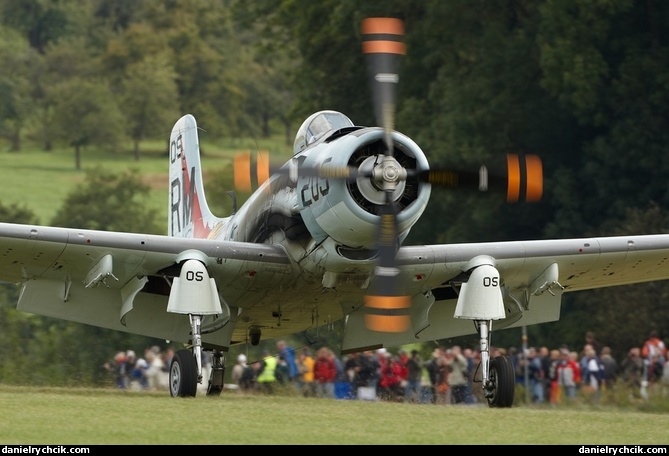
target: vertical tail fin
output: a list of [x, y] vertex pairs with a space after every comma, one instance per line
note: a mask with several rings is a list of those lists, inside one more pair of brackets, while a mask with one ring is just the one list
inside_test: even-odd
[[212, 214], [207, 204], [204, 193], [196, 119], [188, 113], [178, 120], [171, 133], [169, 149], [169, 180], [170, 178], [168, 205], [168, 235], [177, 237], [196, 238], [207, 238], [210, 234], [219, 219]]

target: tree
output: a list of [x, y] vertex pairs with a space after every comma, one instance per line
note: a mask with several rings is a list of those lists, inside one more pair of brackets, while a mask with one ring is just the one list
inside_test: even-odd
[[3, 24], [20, 31], [29, 42], [31, 47], [40, 53], [44, 53], [46, 46], [77, 30], [77, 24], [74, 20], [81, 12], [86, 11], [90, 3], [72, 4], [68, 2], [54, 2], [39, 0], [24, 0], [20, 1], [8, 0], [1, 0], [0, 5], [0, 16]]
[[[146, 139], [157, 139], [165, 136], [166, 126], [174, 123], [179, 117], [179, 98], [173, 54], [168, 42], [150, 23], [129, 23], [110, 39], [106, 48], [100, 56], [101, 67], [114, 92], [120, 95], [120, 104], [128, 126], [129, 136], [134, 141], [134, 155], [136, 160], [140, 159], [140, 143]], [[117, 5], [125, 23], [128, 19], [121, 5]]]
[[10, 142], [10, 149], [16, 152], [21, 150], [21, 132], [31, 112], [31, 89], [30, 78], [31, 68], [38, 65], [39, 57], [28, 45], [27, 41], [10, 28], [0, 27], [0, 101], [0, 138], [7, 138]]
[[69, 145], [74, 147], [75, 157], [75, 169], [81, 170], [81, 151], [86, 146], [96, 146], [113, 152], [119, 148], [125, 138], [125, 121], [116, 99], [106, 82], [98, 79], [92, 80], [73, 77], [48, 89], [54, 115], [49, 126], [50, 137], [64, 141]]
[[176, 75], [164, 56], [156, 56], [128, 66], [127, 75], [122, 82], [122, 89], [121, 105], [126, 116], [126, 121], [129, 126], [129, 135], [134, 142], [134, 155], [136, 160], [140, 160], [140, 142], [145, 139], [159, 137], [166, 131], [166, 126], [175, 122], [179, 118], [178, 101], [175, 79]]
[[166, 230], [158, 224], [156, 211], [146, 208], [142, 203], [142, 198], [148, 194], [150, 188], [141, 181], [138, 170], [132, 169], [117, 175], [104, 170], [100, 166], [87, 170], [84, 182], [80, 184], [70, 193], [57, 213], [51, 223], [56, 226], [115, 231], [161, 234]]

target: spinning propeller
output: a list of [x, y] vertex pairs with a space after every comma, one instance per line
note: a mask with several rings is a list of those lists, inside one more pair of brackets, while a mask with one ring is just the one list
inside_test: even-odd
[[378, 242], [378, 261], [370, 287], [370, 293], [365, 296], [364, 303], [366, 309], [365, 324], [370, 330], [392, 332], [402, 332], [408, 329], [410, 324], [409, 310], [411, 305], [411, 298], [403, 292], [396, 278], [399, 272], [395, 265], [395, 259], [398, 247], [397, 206], [393, 193], [401, 179], [406, 181], [407, 173], [393, 157], [393, 148], [392, 133], [395, 123], [396, 101], [396, 93], [399, 76], [397, 72], [400, 56], [406, 53], [405, 45], [402, 41], [404, 34], [404, 25], [401, 20], [393, 18], [370, 18], [363, 20], [361, 27], [363, 38], [362, 48], [368, 62], [370, 72], [376, 119], [384, 131], [385, 151], [383, 159], [372, 177], [378, 181], [385, 194], [385, 205], [381, 207]]
[[[299, 175], [352, 180], [367, 178], [384, 193], [384, 203], [379, 207], [378, 260], [370, 285], [369, 293], [364, 297], [365, 323], [368, 329], [383, 332], [405, 332], [411, 325], [410, 317], [411, 297], [406, 294], [397, 278], [399, 271], [396, 265], [396, 256], [399, 246], [397, 188], [408, 180], [426, 183], [442, 187], [476, 188], [481, 191], [496, 190], [506, 190], [507, 202], [538, 201], [542, 197], [543, 183], [541, 159], [534, 155], [507, 155], [506, 172], [500, 176], [488, 172], [488, 167], [482, 166], [477, 172], [464, 172], [449, 170], [421, 170], [404, 168], [394, 157], [393, 131], [395, 126], [396, 94], [399, 77], [397, 70], [401, 56], [406, 53], [403, 22], [395, 18], [367, 18], [361, 24], [363, 52], [366, 56], [370, 72], [376, 119], [384, 132], [384, 152], [377, 165], [373, 167], [337, 167], [324, 165], [313, 168], [303, 167], [299, 169]], [[250, 177], [236, 177], [248, 175], [251, 164], [250, 153], [235, 156], [235, 185], [247, 192], [251, 187]], [[258, 182], [269, 176], [269, 164], [267, 156], [258, 154]], [[281, 172], [298, 173], [297, 168]]]

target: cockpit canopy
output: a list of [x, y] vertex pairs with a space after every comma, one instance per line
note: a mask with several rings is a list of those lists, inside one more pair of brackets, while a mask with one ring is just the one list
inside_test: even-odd
[[294, 146], [294, 155], [300, 152], [319, 139], [328, 132], [338, 130], [347, 127], [353, 127], [354, 125], [350, 119], [340, 112], [329, 110], [324, 110], [313, 114], [306, 119], [300, 127], [296, 135]]

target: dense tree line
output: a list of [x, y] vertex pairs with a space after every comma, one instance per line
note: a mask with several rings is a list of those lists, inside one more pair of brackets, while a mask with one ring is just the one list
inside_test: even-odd
[[[658, 0], [600, 0], [591, 2], [451, 0], [388, 0], [381, 2], [287, 0], [272, 2], [161, 0], [62, 2], [0, 0], [0, 136], [17, 152], [25, 140], [36, 141], [47, 149], [60, 142], [72, 147], [77, 168], [87, 147], [108, 147], [111, 154], [127, 139], [134, 141], [137, 160], [142, 142], [161, 138], [180, 113], [192, 112], [201, 124], [218, 125], [212, 135], [269, 135], [278, 124], [290, 143], [294, 127], [313, 110], [338, 109], [360, 124], [374, 124], [365, 63], [360, 50], [359, 21], [374, 14], [400, 17], [405, 21], [408, 53], [401, 65], [397, 128], [416, 140], [436, 166], [472, 167], [497, 160], [508, 152], [535, 153], [542, 156], [545, 176], [544, 199], [538, 203], [511, 206], [495, 196], [434, 189], [428, 209], [429, 220], [419, 222], [408, 238], [409, 243], [453, 242], [660, 233], [669, 231], [669, 193], [666, 186], [669, 107], [669, 3]], [[585, 331], [591, 330], [621, 358], [631, 346], [641, 344], [652, 326], [669, 338], [669, 284], [660, 282], [564, 295], [561, 322], [529, 327], [529, 343], [581, 347]], [[495, 344], [519, 345], [519, 329], [494, 333]]]

